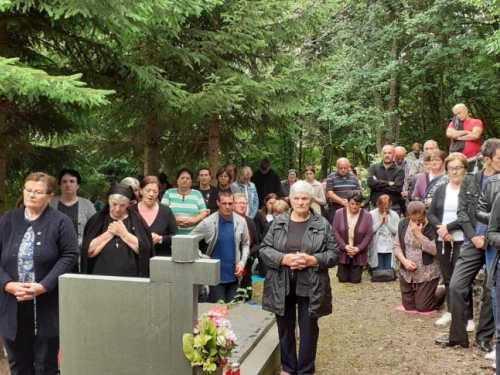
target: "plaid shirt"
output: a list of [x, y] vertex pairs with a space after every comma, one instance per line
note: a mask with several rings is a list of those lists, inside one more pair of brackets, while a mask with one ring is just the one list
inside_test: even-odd
[[402, 192], [407, 192], [409, 187], [409, 174], [411, 166], [413, 162], [410, 159], [406, 158], [405, 158], [402, 164], [403, 165], [400, 165], [396, 163], [396, 165], [404, 169], [405, 176], [403, 185]]

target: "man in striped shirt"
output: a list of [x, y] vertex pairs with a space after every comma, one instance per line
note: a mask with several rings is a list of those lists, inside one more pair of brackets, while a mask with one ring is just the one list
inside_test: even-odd
[[332, 221], [336, 211], [341, 208], [347, 206], [347, 196], [352, 190], [361, 190], [361, 185], [359, 180], [354, 173], [349, 171], [349, 160], [346, 158], [341, 158], [337, 160], [337, 171], [329, 175], [327, 179], [327, 185], [326, 189], [331, 209], [331, 219]]

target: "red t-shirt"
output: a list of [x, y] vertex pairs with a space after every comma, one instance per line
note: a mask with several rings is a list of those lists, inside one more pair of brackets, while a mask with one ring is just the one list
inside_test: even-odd
[[[480, 143], [481, 139], [474, 141], [465, 141], [465, 146], [462, 152], [467, 158], [475, 157], [480, 151]], [[463, 130], [470, 131], [472, 132], [474, 127], [478, 127], [483, 129], [483, 124], [481, 120], [477, 119], [469, 118], [468, 120], [464, 121], [463, 126]], [[454, 128], [453, 122], [450, 122], [448, 128]], [[454, 140], [451, 141], [451, 146], [453, 146]]]

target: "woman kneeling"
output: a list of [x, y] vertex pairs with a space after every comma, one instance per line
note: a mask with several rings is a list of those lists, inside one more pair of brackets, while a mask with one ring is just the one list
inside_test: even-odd
[[436, 256], [435, 231], [428, 223], [426, 206], [421, 202], [415, 201], [408, 204], [407, 211], [408, 217], [399, 223], [398, 234], [394, 243], [394, 253], [401, 263], [400, 275], [399, 276], [403, 307], [407, 310], [416, 310], [420, 312], [426, 312], [434, 310], [443, 303], [444, 295], [442, 288], [436, 293], [440, 275], [441, 274], [438, 260]]

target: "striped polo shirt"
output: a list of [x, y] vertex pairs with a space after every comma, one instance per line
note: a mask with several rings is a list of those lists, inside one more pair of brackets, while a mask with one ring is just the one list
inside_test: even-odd
[[[198, 190], [191, 190], [190, 194], [184, 195], [180, 194], [177, 189], [170, 189], [165, 192], [160, 204], [170, 207], [176, 219], [194, 219], [201, 211], [206, 209], [206, 205], [202, 195]], [[191, 227], [183, 228], [179, 228], [179, 234], [184, 235], [190, 234], [190, 233], [196, 226]]]
[[[328, 176], [327, 180], [327, 184], [326, 191], [331, 191], [343, 199], [347, 199], [347, 195], [354, 190], [360, 190], [361, 188], [360, 182], [356, 175], [350, 172], [343, 178], [338, 172], [334, 172]], [[343, 207], [337, 203], [332, 202], [334, 208], [338, 208]]]

